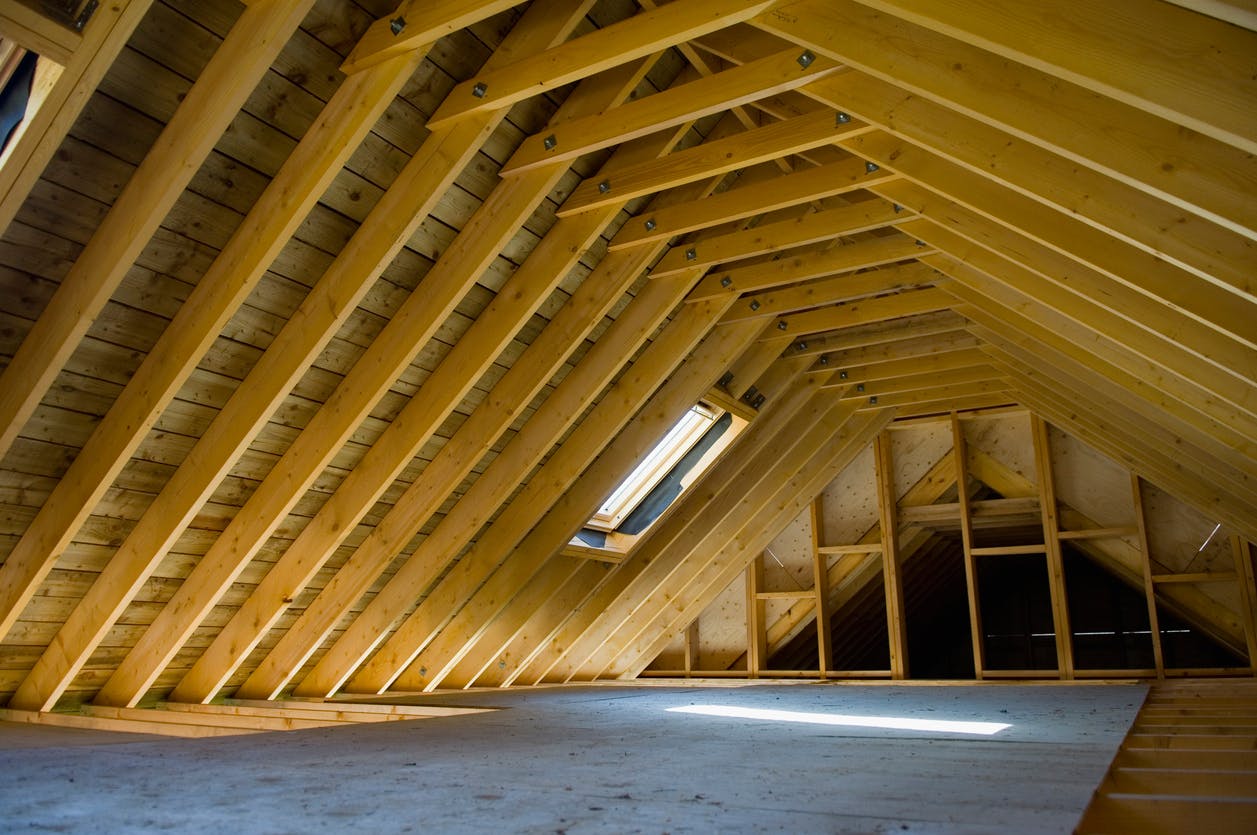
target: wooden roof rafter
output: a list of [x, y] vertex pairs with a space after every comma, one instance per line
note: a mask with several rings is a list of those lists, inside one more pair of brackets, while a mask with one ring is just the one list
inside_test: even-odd
[[[236, 84], [202, 137], [188, 127], [206, 103], [190, 95], [113, 207], [61, 287], [70, 294], [79, 274], [105, 275], [79, 320], [49, 305], [5, 375], [40, 360], [0, 440], [22, 458], [8, 478], [39, 486], [0, 571], [18, 578], [4, 633], [41, 634], [12, 704], [45, 709], [108, 678], [96, 701], [127, 706], [176, 684], [175, 698], [203, 702], [235, 687], [254, 697], [519, 681], [635, 674], [695, 607], [718, 592], [826, 472], [885, 420], [1020, 401], [1251, 537], [1256, 496], [1253, 251], [1250, 28], [1148, 0], [1122, 0], [1110, 19], [1090, 8], [1077, 41], [1033, 37], [1058, 10], [1042, 2], [975, 18], [976, 0], [677, 0], [671, 4], [537, 0], [524, 11], [509, 2], [443, 1], [437, 4], [367, 2], [343, 48], [345, 78], [268, 185], [265, 178], [184, 305], [170, 302], [130, 386], [101, 387], [103, 407], [87, 406], [68, 470], [39, 462], [36, 442], [78, 407], [75, 392], [43, 394], [83, 342], [95, 311], [110, 311], [94, 333], [112, 328], [116, 291], [172, 208], [281, 47], [254, 55], [249, 75], [221, 69], [247, 39], [233, 30], [192, 88]], [[793, 426], [806, 443], [781, 454], [800, 469], [787, 485], [729, 485], [757, 527], [696, 526], [692, 550], [649, 540], [680, 572], [637, 582], [632, 555], [613, 568], [577, 563], [560, 552], [595, 495], [611, 486], [675, 411], [719, 382], [763, 426]], [[403, 89], [427, 98], [424, 132], [391, 149], [398, 173], [351, 218], [287, 313], [248, 309], [267, 272], [323, 223], [350, 158], [361, 158]], [[473, 56], [437, 85], [432, 60], [474, 43], [489, 56], [496, 26], [512, 29], [482, 68]], [[24, 621], [26, 603], [53, 589], [68, 611], [51, 634]], [[226, 341], [270, 327], [256, 356], [215, 379]], [[379, 290], [375, 280], [421, 251], [435, 263], [420, 282]], [[536, 605], [597, 601], [602, 620], [536, 612]], [[1209, 44], [1220, 54], [1205, 67], [1165, 57]], [[1148, 55], [1136, 58], [1111, 30], [1126, 19]], [[30, 214], [11, 233], [25, 242], [50, 233]], [[95, 541], [110, 512], [126, 522], [115, 544]], [[53, 568], [87, 539], [101, 557]], [[41, 331], [67, 329], [55, 352], [39, 350]], [[343, 341], [353, 346], [338, 366], [319, 359]], [[114, 232], [124, 214], [141, 222], [134, 238]], [[278, 9], [252, 3], [242, 22]], [[799, 379], [824, 380], [802, 401]], [[118, 358], [126, 339], [92, 355]]]

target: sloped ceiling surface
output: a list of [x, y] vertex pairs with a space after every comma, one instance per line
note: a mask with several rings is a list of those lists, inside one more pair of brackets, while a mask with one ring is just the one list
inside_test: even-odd
[[[894, 418], [1020, 403], [1248, 538], [1257, 540], [1257, 200], [1257, 17], [1228, 3], [934, 0], [401, 2], [332, 0], [119, 0], [102, 6], [81, 32], [33, 39], [16, 12], [0, 19], [17, 41], [66, 65], [0, 170], [3, 374], [0, 378], [0, 696], [16, 707], [48, 710], [64, 698], [125, 706], [156, 695], [201, 702], [224, 692], [258, 697], [554, 679], [649, 662], [664, 625], [693, 618], [674, 580], [687, 564], [686, 589], [719, 589]], [[569, 538], [651, 445], [701, 396], [737, 409], [751, 425], [686, 498], [617, 565], [561, 553]]]

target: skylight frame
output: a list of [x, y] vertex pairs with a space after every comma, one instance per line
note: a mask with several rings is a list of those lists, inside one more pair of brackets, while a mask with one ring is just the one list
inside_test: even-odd
[[620, 484], [587, 522], [587, 527], [612, 533], [637, 507], [676, 465], [704, 436], [725, 412], [701, 400], [687, 412]]

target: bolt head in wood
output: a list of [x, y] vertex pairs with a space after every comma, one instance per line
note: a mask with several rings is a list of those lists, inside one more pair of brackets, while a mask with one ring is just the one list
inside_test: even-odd
[[644, 226], [647, 231], [653, 231], [657, 226], [656, 220], [654, 218], [650, 218], [644, 222]]
[[599, 193], [604, 194], [608, 193], [611, 189], [611, 185], [609, 180], [604, 180], [599, 183], [597, 187]]
[[838, 112], [836, 116], [836, 120], [837, 124], [846, 124], [850, 123], [851, 119], [850, 115], [844, 112]]
[[473, 97], [481, 98], [485, 97], [487, 90], [487, 84], [483, 82], [478, 82], [473, 86], [472, 93]]
[[875, 163], [871, 162], [866, 162], [865, 167], [866, 173], [873, 173], [879, 170], [879, 166]]
[[787, 330], [788, 326], [785, 320], [779, 320], [776, 326], [778, 330], [783, 331]]
[[902, 212], [903, 208], [900, 204], [894, 203], [892, 206], [894, 213], [898, 213]]
[[815, 61], [815, 55], [810, 50], [806, 50], [800, 54], [796, 60], [802, 68], [807, 68]]
[[807, 349], [807, 345], [806, 341], [800, 341], [797, 345], [797, 350], [802, 351]]
[[878, 401], [878, 400], [877, 396], [870, 396], [869, 399], [869, 404], [872, 405], [876, 405]]
[[864, 392], [865, 388], [864, 384], [857, 384], [856, 389], [857, 392]]
[[687, 261], [694, 261], [697, 257], [696, 248], [691, 247], [686, 249], [685, 253], [685, 257]]
[[543, 139], [543, 146], [545, 150], [553, 150], [557, 145], [557, 139], [555, 135], [551, 134]]
[[723, 288], [729, 288], [732, 284], [732, 280], [730, 276], [727, 275], [721, 278], [720, 283]]
[[760, 409], [766, 400], [766, 396], [762, 394], [758, 394], [754, 399], [751, 404], [752, 408], [756, 409]]
[[839, 372], [839, 378], [844, 380], [848, 378], [848, 372], [844, 370]]
[[758, 310], [761, 306], [759, 302], [753, 299], [750, 303], [750, 308], [753, 312]]
[[404, 17], [400, 16], [390, 21], [390, 30], [394, 36], [400, 35], [403, 30], [405, 29], [407, 22]]
[[827, 355], [823, 355], [818, 359], [818, 363], [823, 366], [828, 365], [829, 359]]

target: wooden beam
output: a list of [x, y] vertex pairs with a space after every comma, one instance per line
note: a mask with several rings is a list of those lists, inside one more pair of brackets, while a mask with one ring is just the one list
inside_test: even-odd
[[[547, 257], [578, 252], [596, 236], [599, 229], [578, 223], [575, 228], [558, 229], [556, 242], [538, 249], [541, 258], [530, 267], [517, 270], [507, 281], [493, 306], [484, 312], [424, 384], [433, 394], [412, 398], [297, 538], [176, 688], [176, 699], [209, 700], [287, 608], [287, 604], [312, 578], [440, 426], [563, 278]], [[455, 291], [433, 321], [438, 325], [501, 251], [565, 172], [557, 165], [503, 183], [489, 195], [460, 235], [425, 277], [425, 283], [453, 279]], [[601, 105], [587, 99], [624, 96], [637, 83], [636, 72], [605, 90], [579, 91], [567, 103], [582, 108]], [[434, 308], [435, 299], [422, 292], [413, 298]], [[240, 693], [261, 698], [269, 687]]]
[[[392, 13], [374, 21], [358, 42], [340, 68], [344, 73], [353, 74], [400, 56], [418, 52], [425, 53], [439, 39], [520, 4], [520, 0], [403, 0]], [[568, 20], [566, 34], [580, 22], [582, 16], [574, 15]], [[592, 6], [592, 0], [588, 0], [583, 6]]]
[[809, 337], [804, 347], [796, 343], [795, 350], [798, 355], [815, 355], [890, 344], [926, 344], [925, 340], [931, 337], [940, 337], [944, 339], [964, 338], [964, 318], [951, 311], [939, 311], [884, 323], [877, 323]]
[[[1068, 419], [1070, 431], [1088, 440], [1114, 459], [1157, 482], [1211, 516], [1237, 505], [1229, 500], [1233, 490], [1244, 491], [1242, 477], [1166, 425], [1167, 421], [1145, 416], [1137, 406], [1132, 407], [1112, 389], [1046, 345], [1023, 346], [984, 326], [977, 328], [988, 342], [986, 349], [996, 363], [1010, 373], [1021, 393], [1029, 384], [1039, 405], [1046, 394], [1056, 405], [1075, 404], [1064, 411], [1054, 407], [1050, 418], [1055, 422]], [[1176, 453], [1181, 448], [1192, 451], [1186, 455]], [[1227, 491], [1217, 490], [1215, 485], [1227, 485]], [[1086, 409], [1079, 409], [1078, 404], [1086, 404]]]
[[[640, 362], [649, 363], [641, 373], [648, 379], [672, 367], [672, 374], [626, 426], [625, 414], [635, 410], [616, 402], [617, 397], [604, 398], [550, 460], [554, 469], [525, 495], [538, 496], [537, 501], [515, 499], [499, 518], [492, 535], [480, 536], [474, 549], [396, 630], [348, 684], [350, 689], [383, 692], [409, 665], [419, 673], [404, 680], [408, 687], [435, 688], [523, 584], [576, 533], [623, 478], [692, 405], [753, 338], [755, 330], [748, 326], [727, 335], [724, 328], [712, 332], [689, 352], [668, 340], [655, 340]], [[680, 315], [672, 320], [671, 329], [691, 345], [710, 329], [710, 319], [691, 320]], [[625, 429], [599, 454], [618, 424]], [[578, 478], [573, 462], [587, 462]], [[718, 318], [720, 307], [700, 315]]]
[[927, 379], [932, 375], [970, 369], [988, 363], [989, 357], [975, 346], [957, 350], [858, 365], [849, 365], [840, 359], [842, 355], [831, 357], [828, 367], [841, 369], [842, 373], [829, 385], [837, 387], [915, 378], [921, 376]]
[[[477, 454], [507, 429], [516, 416], [512, 410], [479, 407], [426, 467], [423, 476], [408, 488], [327, 585], [299, 617], [241, 687], [241, 693], [269, 697], [282, 688], [395, 557], [399, 544], [408, 542], [475, 465]], [[528, 403], [552, 376], [570, 352], [620, 298], [627, 286], [638, 276], [646, 260], [629, 257], [610, 256], [601, 263], [493, 389], [494, 402]], [[537, 262], [560, 276], [567, 270], [553, 268], [562, 260], [555, 250], [564, 236], [555, 236], [556, 247], [536, 250]], [[574, 260], [583, 247], [570, 248], [567, 255]], [[609, 331], [603, 338], [615, 339], [617, 335]]]
[[843, 398], [859, 404], [861, 410], [891, 407], [912, 406], [944, 400], [977, 397], [987, 400], [986, 395], [1006, 395], [1009, 388], [1007, 381], [1001, 378], [989, 378], [978, 381], [958, 384], [933, 386], [921, 389], [878, 395], [857, 394]]
[[905, 679], [908, 675], [906, 616], [898, 542], [897, 495], [894, 484], [894, 468], [891, 445], [892, 437], [884, 431], [878, 435], [874, 446], [879, 518], [882, 540], [882, 570], [886, 606], [890, 664], [892, 679]]
[[[629, 564], [622, 567], [606, 588], [600, 590], [598, 605], [582, 618], [569, 623], [567, 631], [572, 637], [553, 650], [545, 675], [549, 681], [595, 676], [604, 665], [620, 661], [621, 648], [670, 601], [678, 608], [690, 605], [690, 599], [681, 600], [687, 582], [752, 515], [767, 495], [780, 488], [783, 479], [772, 474], [796, 471], [800, 458], [810, 453], [819, 424], [832, 423], [832, 397], [818, 397], [818, 379], [805, 376], [777, 406], [741, 437], [729, 456], [710, 472], [697, 491], [669, 517]], [[769, 544], [770, 536], [756, 550], [746, 552], [735, 562], [729, 563], [728, 586], [744, 569], [750, 558]], [[690, 616], [697, 617], [705, 607], [689, 607]]]
[[747, 677], [751, 679], [758, 678], [767, 665], [767, 651], [765, 625], [765, 616], [766, 604], [759, 596], [764, 583], [764, 565], [762, 552], [750, 561], [745, 570], [747, 647]]
[[436, 129], [480, 111], [504, 109], [524, 99], [628, 62], [643, 58], [690, 39], [748, 19], [772, 6], [775, 0], [680, 0], [660, 8], [642, 12], [633, 17], [533, 55], [485, 70], [455, 88], [428, 121], [428, 129]]
[[[1135, 417], [1148, 428], [1142, 433], [1147, 437], [1177, 438], [1176, 444], [1189, 444], [1196, 451], [1194, 460], [1181, 462], [1172, 468], [1181, 472], [1192, 470], [1211, 473], [1203, 484], [1223, 487], [1234, 498], [1257, 507], [1257, 495], [1252, 462], [1237, 451], [1233, 430], [1220, 424], [1200, 421], [1180, 402], [1149, 386], [1138, 372], [1119, 367], [1125, 356], [1119, 353], [1102, 357], [1075, 350], [1076, 343], [1060, 336], [1061, 326], [1042, 314], [1035, 324], [1007, 308], [979, 310], [975, 308], [966, 310], [986, 339], [988, 329], [996, 334], [997, 344], [1012, 343], [1038, 357], [1052, 356], [1058, 367], [1069, 369], [1068, 378], [1101, 388], [1105, 401], [1121, 403], [1122, 413]], [[1001, 317], [1030, 329], [1012, 331]], [[1177, 490], [1184, 489], [1180, 475]], [[968, 292], [956, 287], [957, 294]], [[1042, 359], [1035, 359], [1030, 362], [1037, 365]]]
[[849, 381], [855, 383], [854, 392], [848, 395], [848, 399], [864, 399], [870, 396], [883, 397], [892, 394], [904, 394], [914, 392], [927, 392], [931, 389], [989, 381], [1002, 376], [1000, 372], [989, 364], [977, 364], [936, 371], [923, 370], [919, 373], [867, 382]]
[[[546, 608], [513, 616], [508, 608], [500, 620], [519, 625], [515, 636], [507, 642], [495, 642], [487, 634], [473, 649], [464, 663], [478, 655], [493, 659], [474, 682], [478, 686], [511, 686], [519, 674], [543, 648], [546, 638], [573, 612], [578, 610], [594, 589], [598, 587], [611, 573], [605, 565], [595, 577], [587, 566], [584, 573], [565, 585]], [[700, 652], [695, 627], [690, 644], [693, 670], [702, 669], [699, 665]], [[517, 601], [512, 601], [510, 609], [517, 608]], [[458, 675], [456, 669], [450, 677]], [[453, 679], [456, 687], [458, 679]]]
[[821, 549], [826, 546], [824, 507], [825, 499], [823, 489], [813, 500], [810, 506], [810, 522], [813, 568], [813, 585], [814, 605], [818, 652], [818, 670], [823, 677], [834, 668], [833, 661], [831, 625], [831, 611], [829, 605], [829, 575], [827, 553]]
[[759, 225], [752, 228], [718, 235], [674, 246], [651, 271], [652, 277], [664, 276], [695, 266], [708, 266], [781, 251], [884, 227], [897, 221], [908, 219], [914, 215], [897, 209], [888, 201], [874, 199], [802, 215], [792, 219]]
[[[935, 156], [881, 133], [859, 145], [874, 158], [894, 157], [899, 171], [987, 218], [989, 222], [1009, 228], [1067, 258], [1092, 268], [1129, 288], [1125, 294], [1138, 299], [1130, 316], [1138, 322], [1144, 318], [1143, 310], [1156, 300], [1188, 312], [1195, 319], [1244, 340], [1246, 332], [1241, 322], [1245, 311], [1254, 305], [1251, 293], [1253, 285], [1248, 276], [1239, 277], [1237, 286], [1223, 286], [1195, 275], [1073, 219], [1057, 213], [1045, 212], [1039, 204]], [[918, 189], [888, 185], [886, 196], [927, 214], [936, 212], [943, 216], [943, 206]], [[951, 211], [961, 217], [955, 224], [974, 224], [963, 212]], [[922, 203], [936, 204], [929, 210]]]
[[755, 318], [762, 319], [786, 316], [840, 302], [852, 302], [862, 298], [930, 286], [941, 276], [934, 269], [918, 262], [906, 262], [881, 267], [856, 274], [845, 274], [743, 296], [721, 321], [725, 323]]
[[852, 0], [805, 0], [775, 9], [755, 20], [753, 25], [774, 33], [1062, 155], [1250, 237], [1257, 237], [1257, 210], [1248, 198], [1257, 187], [1257, 176], [1245, 152], [1138, 109], [925, 28], [879, 13]]
[[[741, 401], [750, 404], [760, 395], [756, 384], [764, 373], [780, 361], [783, 352], [788, 346], [791, 340], [787, 335], [771, 339], [761, 339], [736, 360], [729, 372], [732, 376], [732, 381], [728, 384], [734, 386], [733, 390], [743, 392], [740, 396]], [[769, 325], [765, 324], [760, 336], [771, 333]]]
[[525, 140], [500, 172], [502, 176], [516, 175], [539, 165], [572, 160], [584, 154], [714, 114], [751, 101], [806, 84], [837, 70], [837, 64], [826, 59], [814, 60], [804, 67], [799, 59], [803, 51], [797, 47], [790, 47], [778, 53], [748, 64], [698, 79], [538, 133]]
[[[170, 209], [311, 6], [314, 0], [287, 0], [247, 8], [208, 63], [141, 164], [137, 168], [77, 259], [0, 377], [0, 454], [8, 450], [55, 378]], [[23, 589], [17, 577], [5, 578], [4, 588]], [[0, 605], [0, 617], [9, 609], [7, 598]]]
[[915, 359], [923, 359], [972, 349], [980, 345], [980, 340], [969, 332], [949, 332], [937, 336], [909, 339], [850, 348], [821, 356], [825, 367], [842, 370]]
[[[247, 9], [220, 46], [61, 283], [0, 378], [0, 455], [9, 449], [58, 374], [158, 226], [314, 1], [290, 0]], [[122, 451], [94, 487], [95, 499], [85, 498], [84, 508], [45, 505], [40, 514], [51, 521], [39, 523], [0, 567], [0, 635], [6, 635], [78, 526], [72, 524], [78, 512], [80, 524], [126, 462], [130, 451]]]
[[1031, 432], [1035, 455], [1035, 464], [1044, 539], [1044, 551], [1046, 558], [1058, 668], [1062, 679], [1067, 680], [1074, 678], [1074, 664], [1072, 635], [1066, 591], [1066, 581], [1059, 536], [1059, 524], [1048, 427], [1041, 417], [1031, 414]]
[[944, 289], [932, 288], [910, 290], [876, 298], [859, 300], [819, 309], [792, 314], [781, 318], [778, 323], [784, 322], [787, 327], [778, 329], [796, 338], [840, 328], [890, 320], [922, 313], [949, 309], [953, 303], [953, 299]]
[[[1046, 357], [1058, 358], [1052, 349], [1042, 346], [1028, 351], [993, 332], [990, 336], [992, 357], [1009, 372], [1019, 394], [1029, 391], [1035, 398], [1034, 408], [1043, 410], [1045, 399], [1053, 404], [1050, 416], [1053, 422], [1067, 422], [1071, 432], [1131, 469], [1152, 480], [1209, 515], [1230, 519], [1240, 530], [1251, 526], [1246, 508], [1256, 507], [1252, 501], [1219, 489], [1219, 485], [1229, 485], [1233, 471], [1161, 424], [1115, 401], [1082, 374], [1074, 379], [1053, 369], [1051, 374], [1045, 374], [1028, 364]], [[1063, 367], [1069, 368], [1070, 360], [1059, 357]], [[1086, 404], [1086, 409], [1079, 409], [1077, 404]]]
[[[298, 686], [298, 695], [327, 694], [339, 688], [371, 651], [386, 637], [392, 642], [373, 657], [371, 692], [379, 692], [401, 673], [435, 631], [451, 617], [459, 606], [495, 569], [567, 485], [579, 475], [615, 431], [630, 419], [643, 398], [706, 331], [702, 323], [714, 311], [696, 308], [693, 317], [678, 317], [663, 337], [650, 344], [639, 373], [613, 389], [585, 419], [570, 440], [549, 461], [555, 478], [529, 481], [533, 486], [514, 498], [488, 534], [479, 537], [475, 550], [459, 561], [453, 574], [425, 599], [425, 605], [407, 620], [407, 627], [389, 636], [382, 630], [410, 606], [417, 578], [425, 587], [456, 556], [498, 503], [491, 497], [503, 495], [493, 481], [482, 476], [456, 507], [467, 509], [445, 517], [439, 527], [378, 594]], [[495, 462], [513, 485], [553, 443], [550, 427], [538, 424], [548, 443], [532, 451], [516, 437], [517, 451], [507, 458], [504, 451]], [[684, 404], [686, 409], [714, 380], [714, 375]], [[570, 536], [570, 531], [553, 545], [556, 552]], [[517, 476], [512, 464], [527, 464]], [[576, 523], [577, 528], [592, 513], [592, 509]], [[412, 640], [412, 633], [424, 633], [421, 640]], [[705, 371], [699, 363], [694, 370]]]
[[685, 633], [685, 654], [684, 667], [687, 679], [691, 676], [695, 670], [701, 669], [699, 629], [699, 620], [695, 619]]
[[1238, 575], [1234, 572], [1218, 572], [1208, 571], [1201, 572], [1154, 574], [1152, 578], [1154, 584], [1190, 584], [1220, 582], [1230, 583], [1236, 581]]
[[954, 411], [951, 416], [951, 429], [953, 441], [953, 452], [960, 516], [960, 521], [973, 658], [976, 679], [982, 680], [986, 674], [985, 647], [981, 621], [977, 566], [974, 552], [968, 481], [967, 447], [962, 423]]
[[585, 588], [601, 579], [611, 565], [594, 566], [594, 573], [586, 575], [588, 560], [556, 559], [547, 562], [537, 574], [532, 577], [512, 600], [501, 615], [489, 624], [474, 648], [470, 649], [442, 680], [442, 689], [469, 687], [478, 682], [497, 659], [499, 672], [507, 666], [498, 656], [520, 633], [536, 611], [555, 605], [562, 605], [564, 587], [574, 582]]
[[613, 654], [614, 664], [599, 672], [601, 676], [635, 677], [674, 635], [679, 623], [707, 606], [727, 586], [733, 572], [740, 571], [749, 551], [759, 551], [806, 507], [809, 500], [827, 484], [868, 445], [891, 418], [889, 410], [879, 415], [857, 416], [847, 421], [823, 444], [810, 444], [815, 454], [788, 479], [775, 479], [783, 484], [774, 499], [749, 518], [748, 522], [692, 580], [685, 591], [665, 604], [661, 617], [640, 631], [626, 650]]
[[1120, 537], [1134, 537], [1138, 535], [1138, 530], [1134, 527], [1113, 527], [1109, 528], [1098, 528], [1082, 530], [1062, 530], [1058, 532], [1058, 538], [1063, 541], [1072, 540], [1098, 539]]
[[[983, 294], [1028, 309], [1046, 309], [1071, 321], [1078, 332], [1094, 331], [1108, 344], [1120, 336], [1122, 350], [1138, 355], [1138, 362], [1161, 368], [1156, 379], [1167, 377], [1160, 386], [1188, 404], [1209, 396], [1222, 402], [1204, 407], [1216, 418], [1250, 420], [1257, 409], [1257, 384], [1246, 375], [1250, 363], [1257, 363], [1257, 350], [1221, 333], [1204, 328], [1179, 311], [1157, 303], [1117, 283], [1068, 263], [1061, 263], [1013, 233], [986, 228], [994, 237], [984, 239], [988, 245], [998, 240], [999, 251], [986, 250], [972, 239], [984, 233], [975, 228], [960, 236], [931, 221], [913, 229], [944, 249], [946, 256], [927, 256], [927, 261], [968, 286], [984, 288]], [[1010, 260], [1011, 248], [1020, 248], [1020, 261]], [[1135, 323], [1129, 318], [1136, 309], [1144, 314]], [[1047, 255], [1046, 263], [1035, 256]]]
[[[1022, 347], [996, 330], [982, 328], [983, 335], [989, 342], [992, 356], [1009, 370], [1020, 397], [1034, 397], [1030, 405], [1110, 457], [1189, 502], [1208, 515], [1226, 518], [1240, 530], [1251, 528], [1252, 509], [1257, 503], [1236, 499], [1229, 485], [1234, 484], [1235, 473], [1165, 425], [1165, 421], [1147, 417], [1112, 397], [1118, 393], [1083, 369], [1074, 367], [1071, 359], [1042, 344]], [[1218, 485], [1228, 485], [1228, 489], [1218, 489]]]
[[794, 153], [830, 144], [841, 138], [857, 135], [872, 128], [860, 122], [837, 123], [831, 110], [821, 109], [810, 113], [676, 152], [663, 160], [637, 164], [587, 179], [575, 189], [557, 213], [561, 217], [595, 209], [764, 162]]
[[1126, 0], [1113, 0], [1101, 8], [1084, 0], [1042, 0], [995, 8], [978, 0], [860, 0], [865, 5], [905, 19], [1135, 107], [1252, 153], [1257, 153], [1257, 121], [1246, 88], [1257, 75], [1257, 34], [1168, 4]]
[[[494, 302], [490, 303], [424, 384], [431, 394], [411, 398], [236, 613], [174, 691], [177, 698], [202, 701], [211, 697], [284, 612], [290, 601], [312, 578], [422, 448], [551, 293], [609, 218], [603, 214], [584, 223], [555, 225], [522, 266], [508, 278]], [[425, 282], [456, 274], [460, 297], [481, 274], [565, 173], [564, 166], [547, 166], [495, 188], [463, 230], [473, 235], [474, 246], [460, 247], [456, 242], [425, 277]], [[614, 83], [578, 90], [565, 105], [565, 110], [594, 109], [629, 94], [645, 67], [638, 72], [630, 64]], [[647, 140], [650, 154], [667, 146]], [[634, 155], [642, 149], [630, 146], [623, 150]], [[247, 692], [242, 695], [263, 696], [265, 692]], [[460, 257], [447, 261], [451, 250]]]
[[[1205, 398], [1200, 390], [1183, 377], [1166, 373], [1158, 364], [1137, 355], [1114, 339], [1117, 335], [1085, 328], [1051, 309], [1036, 305], [1027, 308], [1014, 289], [1010, 298], [1008, 285], [979, 279], [976, 270], [954, 259], [940, 259], [932, 263], [957, 280], [948, 290], [988, 314], [998, 310], [1000, 315], [1024, 321], [1036, 340], [1054, 347], [1135, 394], [1159, 413], [1174, 417], [1200, 434], [1202, 443], [1225, 461], [1232, 461], [1238, 469], [1252, 471], [1251, 457], [1257, 450], [1245, 429], [1254, 422], [1245, 412], [1224, 403]], [[997, 301], [992, 295], [1003, 296]]]
[[848, 544], [820, 546], [818, 550], [822, 555], [827, 555], [832, 554], [836, 555], [855, 554], [864, 555], [872, 553], [880, 553], [883, 547], [881, 543], [873, 542], [860, 542]]
[[[234, 312], [246, 299], [273, 260], [423, 58], [419, 53], [410, 60], [390, 62], [345, 81], [194, 289], [46, 503], [53, 511], [27, 533], [49, 530], [36, 541], [66, 541], [76, 533], [114, 476], [181, 388]], [[48, 694], [41, 702], [54, 702], [146, 580], [244, 446], [248, 435], [240, 434], [218, 469], [204, 464], [197, 448], [146, 512], [57, 635], [58, 653], [42, 656], [31, 673], [31, 690]], [[224, 431], [242, 433], [242, 425], [225, 419], [211, 426], [201, 439], [209, 447]], [[313, 347], [303, 355], [308, 363], [322, 347], [309, 320], [302, 321]], [[267, 416], [287, 390], [276, 385], [271, 399], [259, 411]], [[273, 383], [293, 380], [294, 364], [285, 376], [263, 361]], [[276, 355], [293, 364], [302, 353], [282, 350]], [[249, 392], [259, 398], [263, 393], [251, 386]]]
[[[408, 542], [468, 473], [482, 449], [507, 428], [515, 416], [510, 410], [478, 408], [428, 465], [420, 479], [412, 483], [300, 617], [242, 686], [242, 691], [260, 696], [278, 692], [394, 558], [398, 543]], [[608, 255], [493, 390], [494, 402], [523, 403], [530, 402], [570, 352], [600, 320], [655, 254], [653, 247]], [[519, 271], [541, 273], [555, 280], [564, 276], [591, 239], [613, 218], [615, 210], [560, 221]], [[663, 313], [649, 297], [671, 306], [693, 278], [642, 295], [643, 305], [629, 310], [623, 326], [615, 326], [602, 338], [615, 341], [621, 331], [630, 339], [643, 340]], [[597, 351], [604, 374], [622, 359], [623, 353]], [[649, 324], [634, 331], [638, 310], [646, 310]], [[586, 398], [606, 384], [604, 379], [589, 383]], [[456, 362], [451, 367], [465, 372], [465, 363]], [[513, 294], [504, 290], [498, 296], [509, 299]], [[572, 376], [588, 373], [579, 369]]]
[[881, 237], [850, 242], [821, 251], [808, 251], [786, 259], [765, 261], [760, 263], [714, 272], [702, 281], [692, 296], [691, 301], [729, 295], [737, 295], [776, 288], [808, 280], [909, 260], [932, 250], [916, 244], [914, 240], [897, 232]]
[[[660, 520], [627, 561], [596, 590], [585, 604], [562, 624], [559, 630], [547, 637], [546, 646], [530, 664], [523, 682], [534, 683], [559, 666], [554, 675], [561, 677], [569, 675], [595, 652], [612, 618], [628, 616], [620, 608], [628, 600], [622, 596], [638, 579], [667, 547], [682, 537], [697, 535], [698, 525], [706, 526], [710, 514], [722, 513], [743, 473], [753, 480], [761, 478], [763, 469], [747, 466], [765, 445], [782, 434], [782, 429], [792, 413], [806, 408], [823, 375], [804, 377], [777, 402], [771, 402], [760, 416], [737, 440], [733, 447], [705, 473], [689, 495], [681, 497], [675, 505], [676, 510]], [[786, 444], [786, 437], [777, 442]]]
[[826, 85], [828, 94], [853, 115], [1037, 202], [1081, 221], [1208, 280], [1232, 287], [1251, 287], [1251, 266], [1257, 258], [1257, 242], [1228, 229], [1048, 150], [865, 73], [850, 70]]
[[[447, 279], [429, 282], [424, 294], [412, 294], [283, 458], [196, 567], [96, 697], [102, 704], [134, 705], [296, 501], [412, 358], [412, 354], [441, 323], [465, 290], [458, 271], [444, 269]], [[212, 444], [203, 439], [183, 467], [190, 481], [170, 493], [183, 502], [211, 488], [251, 438], [329, 336], [409, 238], [504, 114], [466, 122], [451, 131], [430, 136], [407, 164], [293, 317], [210, 429], [223, 428]], [[544, 49], [563, 20], [550, 5], [536, 4], [536, 15], [526, 15], [507, 40], [522, 50]], [[447, 265], [459, 258], [472, 236], [446, 251]], [[178, 516], [155, 521], [177, 525]], [[197, 492], [185, 488], [188, 483], [197, 484]], [[196, 503], [182, 512], [194, 512]]]
[[887, 171], [868, 171], [863, 160], [852, 158], [820, 167], [738, 186], [694, 202], [659, 211], [645, 211], [621, 228], [610, 244], [611, 251], [666, 240], [678, 235], [726, 222], [760, 215], [790, 206], [854, 191], [889, 181], [899, 176]]

